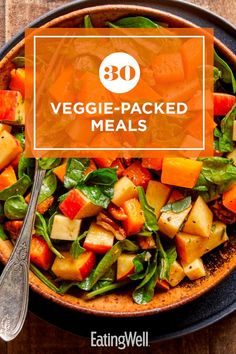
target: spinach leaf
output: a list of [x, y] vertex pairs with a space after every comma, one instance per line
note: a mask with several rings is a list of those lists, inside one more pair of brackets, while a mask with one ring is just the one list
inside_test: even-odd
[[82, 191], [83, 194], [94, 204], [100, 206], [104, 208], [107, 208], [112, 198], [114, 193], [114, 189], [110, 187], [96, 186], [91, 186], [81, 185], [77, 187], [77, 188]]
[[53, 245], [51, 241], [50, 236], [48, 232], [48, 229], [47, 224], [45, 219], [42, 215], [37, 212], [36, 213], [35, 228], [36, 234], [41, 235], [47, 243], [52, 252], [58, 257], [60, 258], [64, 258], [61, 254]]
[[61, 293], [60, 289], [47, 278], [41, 271], [32, 264], [30, 264], [30, 270], [49, 288], [53, 291], [57, 293]]
[[215, 197], [218, 193], [222, 193], [227, 190], [231, 187], [232, 183], [236, 181], [236, 167], [233, 163], [233, 160], [221, 157], [213, 157], [211, 158], [199, 158], [198, 160], [203, 162], [203, 164], [201, 172], [194, 190], [200, 192], [203, 198], [208, 201]]
[[232, 152], [234, 148], [233, 141], [233, 128], [234, 122], [236, 118], [236, 103], [232, 108], [227, 114], [221, 121], [220, 126], [221, 129], [216, 128], [214, 132], [214, 135], [217, 139], [217, 149], [221, 152]]
[[143, 279], [146, 275], [149, 269], [151, 255], [148, 251], [144, 251], [136, 256], [133, 261], [135, 268], [134, 274], [133, 274], [128, 277], [132, 280], [134, 280]]
[[161, 212], [173, 211], [175, 213], [179, 213], [187, 209], [191, 204], [191, 196], [189, 196], [180, 200], [174, 201], [176, 202], [166, 204], [165, 206], [161, 208]]
[[106, 22], [106, 23], [109, 27], [118, 28], [160, 28], [161, 26], [157, 24], [148, 18], [141, 16], [138, 16], [134, 17], [126, 17], [118, 20], [113, 23], [109, 22]]
[[25, 66], [25, 57], [23, 56], [18, 56], [12, 59], [12, 63], [17, 67], [15, 68], [24, 68]]
[[73, 258], [76, 259], [78, 258], [80, 254], [84, 253], [86, 250], [80, 245], [80, 241], [84, 238], [85, 238], [88, 232], [89, 231], [87, 231], [82, 234], [83, 235], [78, 236], [76, 240], [74, 241], [73, 242], [70, 249], [70, 253]]
[[64, 186], [69, 189], [74, 187], [84, 180], [84, 173], [87, 168], [88, 168], [90, 161], [90, 159], [84, 158], [82, 159], [72, 158], [68, 160], [67, 165], [67, 169], [66, 174], [64, 178]]
[[122, 244], [119, 242], [117, 242], [103, 257], [100, 261], [97, 266], [90, 274], [90, 275], [81, 282], [80, 281], [79, 287], [84, 290], [88, 291], [92, 289], [93, 287], [100, 279], [110, 268], [117, 260], [120, 255], [121, 255], [122, 251]]
[[114, 184], [117, 180], [116, 169], [112, 168], [103, 168], [94, 171], [87, 175], [83, 183], [80, 184], [76, 187], [83, 192], [86, 196], [93, 204], [98, 205], [104, 208], [107, 208], [114, 194]]
[[4, 212], [7, 218], [12, 220], [17, 219], [24, 219], [25, 216], [27, 212], [28, 206], [28, 205], [25, 201], [24, 197], [20, 195], [10, 196], [5, 202], [4, 207]]
[[4, 231], [3, 227], [4, 226], [0, 224], [0, 239], [4, 241], [8, 239], [8, 238]]
[[42, 169], [47, 170], [52, 169], [58, 166], [61, 162], [61, 158], [40, 158], [39, 161], [39, 167]]
[[95, 297], [96, 296], [104, 294], [108, 292], [122, 287], [130, 283], [130, 281], [129, 280], [125, 280], [117, 283], [110, 284], [103, 286], [98, 289], [92, 291], [86, 294], [84, 297], [85, 300], [89, 300]]
[[53, 195], [56, 190], [57, 186], [57, 179], [55, 175], [50, 171], [49, 172], [45, 177], [42, 184], [38, 200], [38, 204], [42, 203], [44, 201], [48, 198]]
[[94, 171], [93, 171], [86, 176], [84, 182], [86, 185], [107, 186], [113, 186], [114, 184], [118, 179], [116, 172], [118, 170], [115, 168], [101, 168]]
[[93, 25], [91, 19], [89, 15], [86, 15], [84, 18], [84, 27], [87, 28], [93, 28]]
[[141, 186], [137, 187], [139, 198], [140, 203], [144, 213], [145, 221], [145, 229], [151, 232], [157, 232], [158, 230], [157, 219], [153, 209], [147, 202], [145, 194], [143, 187], [139, 187]]
[[18, 194], [23, 195], [24, 195], [27, 190], [30, 186], [31, 184], [31, 180], [27, 175], [23, 175], [18, 181], [11, 186], [6, 188], [1, 191], [0, 192], [0, 200], [4, 201], [8, 199], [10, 197]]
[[154, 291], [158, 277], [157, 266], [157, 258], [158, 252], [156, 252], [151, 263], [150, 264], [146, 273], [140, 284], [136, 287], [132, 295], [134, 301], [138, 304], [145, 304], [151, 301], [154, 295]]
[[27, 158], [23, 155], [22, 155], [19, 161], [18, 168], [18, 177], [20, 178], [24, 176], [24, 175], [28, 175], [30, 178], [32, 180], [34, 176], [35, 162], [35, 160], [31, 158]]
[[226, 83], [231, 83], [232, 85], [232, 90], [234, 94], [236, 91], [236, 81], [233, 72], [227, 63], [214, 51], [214, 57], [215, 65], [221, 72], [221, 80]]
[[19, 142], [23, 150], [25, 147], [25, 136], [23, 132], [19, 132], [13, 135], [15, 136], [15, 137]]
[[50, 234], [51, 234], [53, 224], [54, 220], [54, 218], [58, 213], [56, 210], [50, 217], [48, 221], [47, 227], [49, 235]]
[[177, 258], [177, 254], [175, 246], [173, 246], [166, 251], [164, 249], [160, 240], [160, 238], [157, 234], [157, 242], [159, 253], [159, 261], [158, 274], [158, 278], [162, 280], [165, 279], [165, 280], [169, 280], [170, 268], [172, 264], [176, 259]]
[[134, 242], [130, 240], [126, 239], [125, 238], [122, 242], [122, 246], [124, 251], [135, 252], [137, 252], [139, 250], [139, 246]]
[[217, 81], [221, 78], [222, 74], [220, 70], [216, 67], [214, 67], [213, 70], [213, 77], [214, 83], [215, 85]]
[[3, 217], [4, 219], [5, 214], [4, 213], [4, 205], [1, 201], [0, 203], [0, 221]]

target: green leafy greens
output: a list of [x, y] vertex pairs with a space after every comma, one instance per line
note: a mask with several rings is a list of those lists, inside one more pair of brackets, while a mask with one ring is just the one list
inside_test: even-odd
[[236, 168], [233, 163], [233, 160], [221, 157], [213, 157], [209, 158], [199, 158], [198, 160], [203, 161], [203, 166], [201, 172], [194, 190], [198, 191], [203, 197], [206, 201], [212, 200], [218, 193], [221, 193], [229, 189], [232, 183], [236, 181]]

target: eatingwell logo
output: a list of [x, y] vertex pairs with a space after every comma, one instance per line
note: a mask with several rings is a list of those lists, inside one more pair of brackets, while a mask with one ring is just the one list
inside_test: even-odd
[[91, 347], [113, 347], [117, 348], [121, 350], [125, 349], [128, 347], [148, 347], [149, 345], [149, 341], [148, 332], [146, 331], [139, 333], [136, 331], [133, 332], [129, 331], [124, 331], [124, 333], [119, 335], [113, 335], [109, 333], [105, 333], [101, 334], [95, 331], [91, 331]]

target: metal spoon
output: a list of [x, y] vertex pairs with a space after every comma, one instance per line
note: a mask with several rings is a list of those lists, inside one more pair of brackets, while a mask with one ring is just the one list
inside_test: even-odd
[[6, 266], [0, 278], [0, 336], [4, 341], [9, 341], [15, 338], [22, 329], [26, 316], [28, 307], [29, 287], [29, 258], [31, 237], [35, 219], [35, 211], [37, 206], [37, 202], [43, 179], [45, 175], [45, 170], [41, 170], [38, 166], [37, 159], [36, 162], [34, 181], [29, 205], [22, 229], [13, 251]]

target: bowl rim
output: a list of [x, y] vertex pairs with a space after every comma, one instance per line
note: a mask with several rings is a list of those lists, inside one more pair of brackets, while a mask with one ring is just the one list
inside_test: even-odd
[[[34, 274], [30, 273], [30, 285], [32, 289], [42, 296], [58, 304], [68, 308], [74, 310], [98, 316], [113, 317], [130, 317], [151, 315], [173, 309], [192, 301], [199, 297], [214, 287], [236, 268], [236, 261], [230, 267], [226, 269], [216, 281], [206, 288], [204, 287], [192, 296], [174, 302], [162, 308], [155, 308], [143, 310], [142, 309], [135, 311], [110, 311], [87, 308], [77, 304], [64, 301], [60, 297], [45, 286], [42, 286], [41, 282]], [[80, 3], [86, 2], [86, 0], [76, 1], [58, 8], [49, 12], [32, 22], [26, 27], [38, 26], [42, 26], [41, 21], [43, 21], [43, 26], [53, 25], [67, 18], [74, 17], [77, 13], [81, 16], [88, 13], [98, 13], [105, 9], [118, 9], [142, 11], [150, 16], [166, 16], [170, 18], [179, 20], [186, 25], [192, 27], [198, 27], [194, 23], [174, 14], [164, 11], [152, 8], [148, 6], [126, 5], [122, 4], [106, 5], [98, 5], [70, 11], [71, 6]], [[1, 64], [7, 61], [12, 52], [16, 52], [23, 44], [25, 40], [20, 37], [24, 36], [24, 32], [22, 31], [17, 35], [0, 50], [0, 58]], [[229, 56], [236, 66], [236, 58], [233, 52], [217, 38], [215, 38], [215, 43], [220, 50], [224, 52], [225, 56]], [[0, 258], [5, 264], [8, 257], [4, 256], [0, 248]], [[64, 10], [68, 10], [67, 14], [57, 15], [58, 12]], [[187, 3], [184, 1], [178, 0], [179, 3]], [[231, 24], [226, 21], [225, 22], [232, 27]]]

